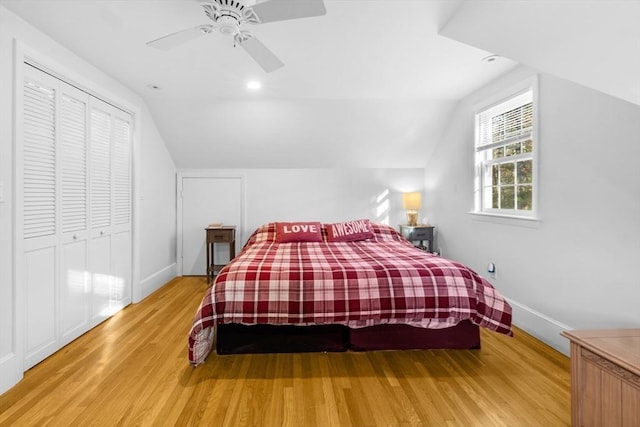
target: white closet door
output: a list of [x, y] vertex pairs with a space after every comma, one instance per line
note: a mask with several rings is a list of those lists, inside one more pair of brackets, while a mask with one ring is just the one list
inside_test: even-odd
[[[206, 263], [205, 228], [212, 222], [222, 222], [226, 225], [236, 225], [236, 254], [241, 245], [242, 199], [242, 179], [238, 177], [182, 177], [180, 184], [181, 188], [182, 236], [181, 242], [182, 246], [182, 275], [206, 275]], [[229, 261], [229, 253], [227, 244], [216, 244], [214, 254], [215, 262], [221, 264]]]
[[110, 303], [110, 293], [113, 283], [111, 275], [111, 160], [111, 137], [112, 133], [111, 118], [111, 106], [101, 101], [91, 98], [90, 107], [89, 150], [90, 189], [90, 232], [89, 255], [91, 278], [91, 316], [93, 325], [99, 323], [105, 319], [111, 314]]
[[91, 300], [90, 309], [92, 326], [96, 325], [112, 315], [110, 294], [113, 283], [111, 275], [111, 235], [107, 234], [101, 236], [92, 238], [89, 243], [89, 258], [91, 290], [90, 296]]
[[113, 112], [112, 167], [112, 239], [111, 243], [113, 256], [111, 265], [113, 281], [111, 292], [111, 302], [113, 310], [118, 310], [131, 302], [131, 259], [132, 254], [131, 213], [131, 144], [132, 140], [131, 129], [131, 116], [117, 110]]
[[21, 219], [16, 232], [16, 279], [24, 289], [26, 306], [16, 308], [24, 319], [25, 331], [24, 368], [29, 368], [131, 302], [132, 245], [131, 232], [131, 175], [132, 121], [130, 115], [32, 66], [25, 64], [19, 120], [20, 135], [17, 146], [16, 217]]
[[61, 344], [64, 345], [76, 338], [89, 329], [89, 308], [88, 235], [88, 173], [87, 158], [88, 94], [64, 83], [60, 82], [59, 159], [61, 198], [61, 257], [59, 287], [59, 323]]
[[23, 251], [20, 268], [27, 304], [25, 314], [26, 333], [25, 346], [25, 368], [29, 368], [52, 353], [57, 349], [56, 326], [56, 286], [58, 255], [57, 173], [56, 164], [56, 154], [57, 80], [30, 67], [25, 67], [23, 90], [23, 143], [21, 149], [21, 172], [19, 176], [18, 188], [22, 188], [22, 201], [18, 218], [22, 218], [22, 242]]
[[103, 236], [110, 231], [111, 221], [111, 141], [112, 135], [111, 106], [99, 100], [92, 99], [90, 109], [89, 149], [90, 153], [90, 205], [91, 219], [90, 224], [92, 237]]
[[91, 314], [93, 323], [99, 323], [131, 302], [131, 183], [131, 116], [110, 105], [92, 98], [90, 105], [89, 145], [90, 183], [90, 232], [89, 255], [92, 287], [91, 300]]
[[115, 111], [113, 119], [113, 156], [112, 167], [113, 217], [113, 222], [116, 227], [120, 229], [130, 229], [131, 219], [131, 128], [130, 117], [121, 112]]
[[23, 163], [22, 167], [23, 205], [23, 238], [39, 247], [37, 242], [44, 238], [55, 236], [57, 229], [57, 217], [56, 142], [56, 126], [57, 106], [56, 102], [57, 80], [28, 66], [23, 89], [24, 108], [23, 119]]

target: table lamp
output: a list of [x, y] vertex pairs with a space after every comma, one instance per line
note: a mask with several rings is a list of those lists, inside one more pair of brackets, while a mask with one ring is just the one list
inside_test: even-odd
[[421, 208], [421, 192], [410, 192], [408, 193], [403, 193], [403, 207], [407, 212], [407, 221], [408, 225], [413, 226], [417, 226], [418, 212]]

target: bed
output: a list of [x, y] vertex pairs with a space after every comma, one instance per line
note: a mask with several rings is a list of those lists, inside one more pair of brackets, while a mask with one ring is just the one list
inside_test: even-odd
[[445, 348], [480, 348], [479, 326], [511, 336], [511, 307], [490, 283], [462, 264], [426, 252], [415, 247], [390, 226], [363, 220], [329, 224], [314, 222], [274, 222], [263, 225], [254, 231], [239, 254], [221, 270], [205, 295], [195, 315], [188, 339], [189, 361], [196, 366], [204, 362], [216, 342], [218, 353], [278, 352]]

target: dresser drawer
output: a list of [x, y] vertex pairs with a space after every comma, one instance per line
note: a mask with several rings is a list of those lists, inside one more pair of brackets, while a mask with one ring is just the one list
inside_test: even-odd
[[413, 226], [401, 225], [400, 228], [401, 233], [406, 239], [411, 241], [424, 240], [433, 240], [433, 226]]
[[416, 228], [410, 233], [410, 237], [411, 236], [409, 240], [427, 240], [432, 238], [433, 233], [433, 229], [431, 228]]
[[207, 229], [207, 242], [232, 242], [234, 239], [234, 235], [235, 229]]

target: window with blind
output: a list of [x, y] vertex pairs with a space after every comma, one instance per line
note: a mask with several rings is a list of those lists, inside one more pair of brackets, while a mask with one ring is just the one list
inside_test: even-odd
[[514, 95], [508, 99], [484, 109], [476, 114], [476, 136], [475, 140], [476, 162], [476, 195], [475, 212], [490, 213], [523, 217], [534, 217], [536, 188], [535, 159], [537, 144], [535, 138], [534, 89], [530, 87], [524, 91]]

